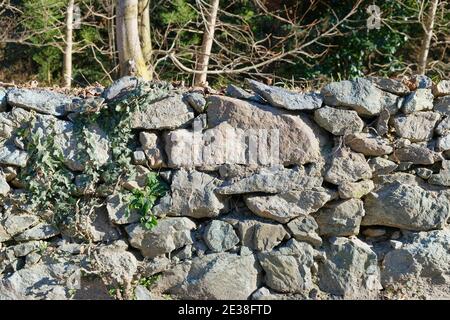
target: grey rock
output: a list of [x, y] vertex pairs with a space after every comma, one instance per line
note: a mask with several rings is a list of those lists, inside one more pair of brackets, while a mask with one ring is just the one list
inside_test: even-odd
[[[80, 157], [79, 137], [75, 133], [75, 127], [73, 123], [61, 120], [50, 116], [44, 115], [37, 117], [36, 123], [32, 130], [43, 139], [49, 136], [54, 136], [54, 146], [61, 151], [63, 156], [65, 165], [73, 171], [84, 171], [84, 163], [86, 160]], [[89, 137], [90, 149], [96, 150], [91, 155], [91, 161], [95, 161], [100, 166], [106, 163], [111, 157], [108, 138], [101, 128], [96, 125], [92, 125], [84, 129], [84, 134]]]
[[435, 132], [439, 135], [446, 135], [450, 133], [450, 117], [447, 116], [438, 124], [435, 130]]
[[36, 251], [43, 246], [43, 241], [28, 241], [30, 242], [21, 243], [14, 246], [9, 249], [13, 250], [15, 256], [18, 257], [23, 257], [31, 253], [32, 252]]
[[326, 142], [326, 137], [321, 133], [321, 129], [311, 121], [303, 116], [295, 115], [283, 110], [267, 106], [222, 96], [211, 96], [209, 99], [209, 105], [207, 111], [209, 126], [215, 126], [223, 122], [226, 122], [233, 127], [244, 130], [247, 133], [257, 133], [261, 129], [268, 130], [271, 134], [273, 129], [279, 136], [278, 146], [284, 146], [279, 149], [279, 154], [278, 163], [286, 166], [291, 165], [317, 162], [321, 159], [320, 148], [321, 144]]
[[315, 247], [320, 247], [322, 244], [322, 240], [318, 233], [319, 226], [315, 220], [312, 216], [306, 215], [308, 216], [302, 216], [294, 219], [290, 221], [287, 225], [287, 227], [295, 240], [307, 242]]
[[129, 236], [130, 245], [140, 250], [144, 257], [152, 258], [169, 253], [188, 244], [192, 244], [193, 243], [190, 231], [196, 228], [196, 224], [189, 219], [184, 217], [180, 217], [178, 218], [166, 218], [158, 220], [157, 226], [150, 230], [146, 229], [139, 223], [126, 226], [125, 229]]
[[226, 95], [235, 98], [240, 99], [253, 101], [259, 103], [264, 103], [263, 99], [260, 96], [252, 94], [241, 88], [232, 84], [229, 84], [226, 89]]
[[440, 172], [436, 174], [432, 174], [428, 180], [428, 183], [435, 185], [445, 186], [450, 187], [450, 170], [441, 170]]
[[22, 215], [12, 214], [5, 219], [2, 223], [5, 230], [10, 236], [14, 236], [24, 231], [29, 228], [36, 226], [41, 220], [35, 215], [23, 214]]
[[390, 93], [381, 90], [369, 80], [361, 78], [356, 78], [358, 79], [331, 83], [322, 88], [322, 94], [325, 104], [333, 106], [353, 108], [359, 115], [366, 116], [373, 116], [379, 114], [383, 109], [387, 108], [391, 113], [395, 113], [399, 109], [398, 102], [398, 97]]
[[434, 172], [430, 169], [424, 168], [417, 168], [415, 171], [416, 175], [424, 179], [429, 179], [433, 173]]
[[399, 182], [394, 182], [389, 184], [384, 185], [377, 190], [367, 195], [364, 201], [364, 206], [366, 213], [362, 221], [362, 225], [369, 226], [376, 225], [387, 226], [416, 231], [438, 229], [444, 226], [449, 215], [450, 203], [448, 195], [434, 191], [428, 191], [419, 186], [403, 184]]
[[400, 162], [410, 162], [414, 164], [421, 165], [428, 165], [432, 164], [439, 159], [439, 154], [435, 152], [424, 146], [417, 144], [411, 144], [411, 145], [395, 150], [392, 158]]
[[433, 112], [417, 112], [412, 114], [406, 115], [399, 115], [394, 118], [394, 127], [398, 136], [404, 138], [408, 139], [413, 142], [426, 141], [432, 139], [435, 126], [440, 119], [440, 114]]
[[156, 205], [153, 209], [154, 214], [158, 215], [181, 216], [186, 216], [196, 218], [210, 218], [218, 216], [220, 212], [226, 205], [224, 200], [214, 193], [214, 190], [223, 182], [212, 175], [196, 171], [188, 171], [181, 169], [176, 171], [172, 179], [171, 192], [167, 194], [160, 200], [160, 204]]
[[269, 287], [279, 292], [290, 293], [299, 293], [311, 289], [313, 285], [311, 269], [314, 263], [315, 251], [310, 244], [298, 242], [295, 241], [295, 251], [290, 248], [286, 248], [287, 250], [280, 249], [276, 251], [260, 253], [258, 257], [260, 263], [265, 272], [264, 283]]
[[10, 187], [8, 183], [5, 175], [0, 171], [0, 196], [4, 196], [5, 198], [9, 192], [11, 188]]
[[7, 103], [7, 90], [4, 88], [0, 87], [0, 112], [2, 112], [6, 111]]
[[362, 179], [370, 179], [372, 176], [372, 172], [363, 154], [359, 153], [356, 153], [345, 147], [342, 147], [335, 151], [332, 159], [328, 169], [324, 177], [324, 180], [334, 184], [339, 185], [346, 182], [355, 182]]
[[28, 159], [28, 153], [19, 149], [13, 145], [9, 144], [0, 145], [0, 164], [13, 166], [24, 167], [26, 166]]
[[260, 251], [271, 251], [275, 247], [280, 244], [283, 239], [289, 238], [289, 235], [282, 225], [268, 224], [256, 224], [254, 232], [254, 249]]
[[138, 165], [146, 165], [147, 161], [146, 156], [143, 150], [137, 149], [132, 154], [132, 158], [133, 164]]
[[410, 290], [409, 294], [418, 294], [433, 295], [447, 298], [450, 296], [448, 291], [450, 270], [450, 233], [448, 229], [435, 231], [415, 233], [408, 241], [398, 248], [387, 253], [383, 262], [381, 272], [381, 279], [384, 286], [389, 287], [396, 284], [403, 286], [408, 282]]
[[259, 196], [255, 195], [245, 196], [244, 199], [247, 206], [252, 212], [261, 217], [271, 219], [281, 223], [286, 223], [294, 218], [311, 213], [316, 211], [332, 198], [331, 192], [323, 188], [316, 188], [299, 191], [294, 191], [268, 196]]
[[344, 110], [325, 106], [321, 108], [314, 111], [314, 119], [317, 124], [334, 135], [342, 135], [354, 132], [361, 132], [364, 126], [364, 123], [355, 111], [351, 110]]
[[376, 130], [379, 136], [385, 136], [389, 131], [389, 127], [390, 113], [388, 109], [382, 109], [377, 119], [376, 124]]
[[285, 169], [285, 168], [270, 170], [263, 170], [255, 174], [232, 183], [226, 183], [216, 189], [216, 193], [225, 195], [242, 194], [258, 192], [273, 193], [279, 193], [297, 190], [310, 189], [314, 187], [320, 187], [322, 184], [322, 178], [318, 175], [310, 174], [302, 167], [298, 167], [293, 169]]
[[128, 202], [124, 201], [123, 196], [118, 194], [110, 196], [107, 200], [106, 207], [110, 221], [116, 224], [128, 224], [137, 222], [140, 218], [139, 213], [135, 210], [129, 210], [129, 213], [127, 215]]
[[186, 100], [193, 109], [199, 113], [205, 112], [204, 111], [206, 107], [206, 100], [202, 94], [198, 92], [190, 92], [185, 95]]
[[409, 114], [414, 112], [428, 110], [433, 110], [433, 101], [434, 97], [430, 89], [417, 89], [416, 91], [412, 92], [406, 96], [403, 102], [402, 109], [405, 114]]
[[73, 281], [80, 277], [80, 269], [75, 264], [65, 261], [56, 263], [44, 264], [39, 263], [27, 268], [22, 269], [14, 273], [10, 277], [0, 280], [0, 300], [65, 300], [70, 298], [70, 290], [75, 289]]
[[145, 287], [141, 285], [137, 285], [134, 290], [135, 300], [142, 301], [153, 300], [153, 298], [150, 291]]
[[438, 112], [445, 115], [450, 116], [450, 96], [446, 96], [438, 98], [437, 98], [434, 105], [434, 111]]
[[240, 240], [240, 245], [245, 246], [252, 250], [264, 250], [264, 248], [278, 245], [283, 239], [289, 237], [282, 226], [274, 223], [269, 220], [255, 217], [249, 213], [244, 215], [239, 213], [233, 213], [235, 214], [230, 214], [224, 217], [223, 220], [233, 225]]
[[216, 252], [226, 251], [232, 248], [239, 243], [239, 239], [234, 230], [231, 224], [223, 221], [218, 220], [214, 220], [209, 223], [205, 229], [203, 237], [206, 244], [207, 244], [211, 251]]
[[367, 133], [354, 133], [345, 136], [345, 142], [353, 151], [361, 153], [367, 156], [380, 156], [389, 154], [393, 152], [393, 148], [388, 141], [380, 137], [373, 134]]
[[378, 77], [367, 77], [367, 79], [374, 83], [378, 88], [384, 91], [386, 91], [396, 95], [402, 96], [408, 94], [410, 90], [409, 89], [402, 81], [395, 79], [384, 78]]
[[102, 97], [107, 101], [119, 100], [125, 97], [129, 94], [133, 92], [137, 87], [139, 82], [138, 78], [130, 76], [125, 76], [115, 81], [108, 87], [102, 92]]
[[372, 180], [363, 180], [365, 181], [355, 182], [347, 182], [340, 185], [339, 184], [338, 190], [340, 198], [345, 199], [349, 199], [354, 198], [358, 199], [366, 195], [374, 189], [374, 184]]
[[362, 200], [357, 199], [351, 199], [347, 200], [344, 200], [327, 204], [326, 206], [319, 210], [315, 218], [319, 227], [319, 234], [322, 236], [346, 236], [357, 235], [359, 232], [361, 220], [365, 213]]
[[374, 175], [379, 175], [388, 174], [394, 171], [398, 166], [395, 162], [385, 159], [381, 157], [377, 157], [373, 158], [370, 158], [368, 162], [371, 169]]
[[163, 148], [163, 144], [161, 140], [156, 134], [143, 131], [139, 133], [139, 140], [148, 162], [149, 167], [153, 169], [164, 167], [166, 164], [165, 156]]
[[386, 230], [385, 229], [377, 228], [368, 228], [361, 232], [365, 237], [374, 238], [383, 236], [386, 234]]
[[118, 242], [105, 246], [100, 247], [94, 254], [94, 266], [92, 266], [96, 272], [99, 272], [107, 275], [108, 280], [114, 285], [123, 285], [128, 283], [132, 280], [134, 275], [137, 271], [138, 265], [138, 261], [132, 253], [124, 250], [124, 248], [128, 247], [126, 243], [122, 241], [118, 241]]
[[144, 264], [143, 269], [143, 275], [149, 277], [158, 273], [160, 273], [169, 269], [171, 265], [171, 260], [165, 256], [159, 256], [152, 259], [147, 263]]
[[341, 296], [347, 299], [354, 299], [375, 298], [382, 287], [379, 280], [380, 274], [376, 255], [367, 244], [356, 238], [346, 238], [341, 237], [337, 238], [331, 238], [329, 242], [324, 243], [325, 250], [327, 258], [324, 263], [319, 265], [319, 285], [320, 289], [333, 295]]
[[419, 89], [429, 89], [431, 88], [433, 84], [432, 79], [425, 75], [415, 75], [412, 79], [415, 83], [416, 87]]
[[450, 134], [443, 136], [438, 138], [436, 146], [438, 151], [445, 151], [450, 150]]
[[194, 258], [189, 268], [187, 275], [181, 284], [168, 291], [183, 299], [205, 300], [206, 299], [225, 299], [243, 300], [248, 299], [253, 292], [258, 288], [260, 283], [259, 274], [259, 267], [253, 255], [240, 256], [235, 254], [225, 253], [209, 254], [202, 258]]
[[175, 94], [155, 102], [148, 105], [141, 106], [139, 110], [135, 111], [131, 116], [131, 126], [133, 129], [156, 130], [174, 129], [189, 125], [189, 124], [194, 118], [194, 114], [193, 109], [184, 102], [182, 94]]
[[435, 97], [445, 96], [446, 95], [450, 95], [450, 80], [441, 80], [440, 82], [433, 86], [432, 90]]
[[313, 110], [321, 107], [322, 103], [322, 98], [319, 94], [313, 93], [295, 93], [279, 87], [269, 86], [259, 82], [250, 79], [246, 79], [246, 81], [254, 92], [261, 96], [266, 100], [273, 106], [282, 108], [290, 110]]
[[41, 222], [35, 226], [13, 237], [17, 241], [22, 241], [41, 240], [50, 238], [55, 236], [59, 234], [60, 233], [58, 229], [49, 223]]
[[7, 98], [8, 103], [10, 106], [23, 108], [27, 110], [34, 110], [40, 113], [58, 116], [64, 115], [66, 107], [72, 103], [76, 98], [48, 90], [40, 89], [12, 88], [8, 91]]

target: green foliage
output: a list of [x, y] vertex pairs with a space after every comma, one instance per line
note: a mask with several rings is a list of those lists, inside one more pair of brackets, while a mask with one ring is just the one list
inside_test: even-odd
[[[77, 160], [83, 164], [84, 171], [76, 177], [66, 166], [62, 151], [55, 142], [57, 136], [54, 130], [54, 125], [50, 123], [45, 127], [34, 118], [24, 127], [16, 132], [22, 138], [29, 156], [28, 166], [20, 171], [20, 179], [25, 183], [29, 196], [30, 205], [38, 212], [45, 216], [46, 212], [51, 214], [51, 220], [57, 225], [73, 229], [77, 219], [77, 215], [88, 215], [92, 213], [93, 208], [102, 204], [105, 196], [111, 194], [126, 180], [134, 179], [134, 167], [131, 163], [131, 150], [134, 137], [130, 124], [130, 117], [133, 112], [147, 107], [156, 100], [160, 99], [168, 94], [168, 88], [166, 84], [140, 84], [136, 90], [121, 100], [101, 107], [91, 112], [86, 111], [79, 114], [74, 121], [74, 133], [77, 143]], [[147, 184], [142, 193], [134, 191], [131, 196], [135, 198], [130, 205], [141, 212], [142, 216], [141, 220], [146, 227], [152, 227], [155, 223], [154, 219], [149, 211], [157, 199], [163, 195], [167, 189], [167, 185], [160, 181], [155, 173], [150, 173], [147, 180]], [[108, 137], [112, 158], [104, 165], [96, 161], [95, 137], [89, 129], [95, 128], [102, 128]]]
[[143, 277], [139, 279], [138, 284], [143, 286], [147, 289], [150, 290], [151, 286], [157, 282], [161, 277], [161, 274], [159, 273], [148, 277]]
[[132, 191], [132, 195], [130, 198], [126, 213], [128, 216], [132, 210], [137, 210], [141, 217], [140, 220], [141, 224], [147, 229], [151, 229], [157, 225], [157, 221], [156, 217], [152, 214], [151, 210], [159, 198], [165, 195], [168, 190], [168, 185], [154, 172], [150, 172], [147, 177], [146, 186], [142, 189], [137, 188]]

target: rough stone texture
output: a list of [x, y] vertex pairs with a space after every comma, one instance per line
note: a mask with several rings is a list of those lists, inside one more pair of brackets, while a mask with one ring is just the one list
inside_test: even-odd
[[292, 115], [275, 108], [226, 97], [216, 96], [209, 97], [210, 102], [207, 111], [209, 125], [214, 126], [226, 121], [233, 127], [242, 129], [247, 131], [253, 129], [278, 130], [279, 136], [279, 145], [284, 147], [280, 148], [279, 160], [281, 164], [286, 165], [303, 164], [317, 161], [321, 158], [320, 153], [320, 140], [319, 133], [313, 129], [313, 123], [304, 118], [297, 115]]
[[374, 189], [374, 184], [372, 180], [364, 180], [366, 181], [354, 182], [349, 182], [339, 185], [338, 189], [340, 198], [345, 199], [349, 199], [354, 198], [358, 199], [366, 195]]
[[406, 96], [403, 102], [402, 109], [405, 114], [409, 114], [414, 112], [428, 110], [433, 110], [433, 101], [434, 97], [430, 89], [417, 89], [416, 91], [411, 93]]
[[142, 131], [139, 135], [139, 140], [145, 155], [148, 161], [149, 168], [155, 169], [163, 167], [166, 165], [166, 161], [161, 139], [157, 135], [153, 133]]
[[206, 106], [206, 101], [204, 97], [201, 93], [197, 92], [191, 92], [187, 94], [186, 93], [185, 98], [186, 100], [193, 109], [199, 113], [203, 112]]
[[314, 263], [315, 250], [309, 244], [297, 242], [292, 239], [287, 246], [276, 251], [258, 254], [258, 258], [261, 265], [265, 272], [264, 283], [269, 287], [279, 292], [290, 293], [298, 293], [312, 288], [312, 281], [311, 268]]
[[383, 186], [379, 189], [366, 196], [364, 203], [366, 214], [362, 221], [362, 225], [382, 225], [417, 231], [437, 229], [443, 227], [449, 215], [450, 203], [448, 195], [438, 192], [425, 190], [419, 186], [409, 185], [405, 185], [397, 182]]
[[398, 166], [395, 162], [385, 159], [381, 157], [377, 157], [375, 158], [371, 158], [368, 162], [371, 169], [374, 175], [379, 175], [388, 174], [395, 170]]
[[271, 251], [275, 247], [281, 243], [285, 238], [289, 238], [288, 234], [282, 225], [264, 224], [257, 224], [255, 228], [254, 239], [254, 248], [259, 251]]
[[264, 103], [264, 100], [258, 95], [253, 94], [235, 85], [231, 84], [229, 84], [226, 89], [226, 95], [235, 98], [244, 100], [248, 100], [260, 103]]
[[272, 106], [286, 109], [291, 110], [311, 110], [316, 109], [321, 107], [322, 103], [322, 98], [320, 94], [312, 93], [295, 93], [278, 87], [270, 86], [264, 84], [250, 79], [246, 79], [246, 81], [249, 85], [252, 90], [259, 95], [269, 102]]
[[330, 165], [324, 177], [324, 180], [334, 184], [339, 185], [346, 182], [355, 182], [362, 179], [369, 179], [373, 176], [370, 168], [363, 154], [353, 152], [347, 148], [341, 148], [336, 150]]
[[9, 90], [7, 96], [7, 101], [10, 106], [23, 108], [29, 110], [34, 110], [37, 112], [57, 116], [61, 116], [65, 114], [65, 108], [75, 100], [73, 98], [60, 93], [42, 89], [31, 89], [15, 88]]
[[434, 105], [434, 111], [435, 111], [448, 116], [450, 115], [450, 96], [445, 96], [437, 99]]
[[135, 90], [139, 82], [138, 78], [131, 76], [126, 76], [117, 80], [107, 88], [103, 91], [102, 95], [104, 99], [108, 101], [119, 100]]
[[319, 226], [315, 220], [312, 216], [306, 216], [302, 217], [299, 217], [292, 220], [286, 225], [292, 235], [296, 240], [301, 241], [307, 242], [316, 247], [320, 247], [322, 243], [322, 240], [318, 233]]
[[441, 170], [439, 173], [435, 174], [431, 174], [427, 182], [431, 184], [443, 186], [450, 187], [450, 170]]
[[450, 133], [450, 117], [446, 116], [441, 122], [440, 121], [435, 130], [435, 132], [439, 135], [446, 135]]
[[448, 80], [443, 80], [433, 86], [432, 90], [435, 97], [445, 96], [446, 95], [450, 95], [450, 81]]
[[0, 172], [0, 196], [6, 196], [9, 192], [11, 188], [10, 187], [8, 183], [5, 174], [4, 176], [2, 172]]
[[384, 91], [386, 91], [396, 95], [402, 96], [407, 94], [411, 91], [410, 90], [407, 85], [406, 85], [401, 81], [396, 79], [392, 79], [377, 77], [368, 77], [368, 81], [369, 80], [375, 84], [378, 88]]
[[353, 109], [363, 116], [371, 116], [379, 114], [383, 108], [387, 108], [393, 113], [398, 110], [398, 97], [390, 93], [382, 91], [369, 80], [361, 78], [356, 79], [351, 81], [347, 80], [339, 82], [334, 82], [324, 86], [321, 92], [323, 96], [324, 103], [331, 106], [346, 107]]
[[319, 227], [319, 234], [322, 236], [346, 236], [357, 235], [359, 231], [361, 220], [365, 213], [362, 200], [357, 199], [350, 199], [327, 204], [324, 208], [319, 210], [315, 218]]
[[6, 111], [7, 101], [7, 96], [6, 98], [7, 92], [8, 91], [4, 88], [0, 87], [0, 112], [2, 112]]
[[323, 188], [317, 188], [301, 191], [294, 191], [268, 196], [261, 196], [251, 195], [244, 198], [247, 206], [252, 212], [261, 217], [271, 219], [281, 223], [286, 223], [294, 218], [311, 213], [316, 211], [332, 198], [331, 192]]
[[162, 255], [166, 253], [170, 253], [174, 250], [193, 243], [190, 231], [196, 228], [196, 224], [189, 219], [184, 217], [180, 217], [178, 218], [166, 218], [159, 221], [158, 225], [151, 230], [147, 230], [141, 225], [139, 223], [130, 225], [125, 228], [129, 236], [130, 245], [140, 250], [145, 257], [153, 258]]
[[432, 164], [440, 158], [438, 154], [425, 146], [420, 145], [416, 144], [411, 144], [411, 145], [403, 147], [394, 151], [393, 158], [394, 159], [400, 162], [410, 162], [414, 164], [421, 165], [428, 165]]
[[411, 239], [407, 239], [400, 247], [387, 253], [383, 261], [381, 272], [381, 279], [382, 283], [385, 287], [392, 288], [398, 287], [403, 288], [407, 285], [409, 290], [405, 290], [406, 298], [415, 299], [425, 296], [432, 298], [449, 299], [450, 297], [449, 283], [450, 267], [450, 233], [447, 228], [446, 230], [433, 231], [428, 233], [422, 232], [412, 235]]
[[42, 222], [31, 228], [23, 232], [18, 235], [14, 236], [15, 241], [26, 241], [46, 239], [50, 238], [59, 234], [59, 230], [57, 228], [50, 224]]
[[116, 224], [128, 224], [137, 222], [140, 218], [139, 214], [135, 210], [131, 210], [127, 215], [127, 210], [128, 204], [124, 200], [121, 195], [118, 194], [108, 197], [106, 207], [110, 221]]
[[367, 133], [356, 133], [354, 134], [350, 134], [345, 136], [345, 142], [353, 151], [361, 153], [367, 156], [380, 156], [389, 154], [393, 152], [393, 148], [388, 141], [380, 137], [373, 134]]
[[442, 137], [439, 137], [437, 141], [437, 150], [440, 151], [445, 151], [450, 150], [450, 134], [446, 135]]
[[361, 132], [364, 126], [364, 123], [355, 111], [351, 110], [342, 110], [330, 107], [324, 106], [314, 112], [314, 119], [316, 123], [326, 130], [334, 135], [342, 135], [355, 132]]
[[440, 119], [440, 114], [433, 112], [419, 112], [408, 115], [399, 115], [394, 118], [394, 127], [398, 136], [404, 138], [408, 139], [413, 142], [417, 142], [430, 140], [433, 136], [434, 129], [437, 123]]
[[181, 94], [175, 94], [147, 106], [141, 106], [141, 110], [133, 113], [131, 117], [131, 125], [133, 129], [155, 130], [174, 129], [188, 125], [194, 118], [194, 113], [192, 108], [185, 103]]
[[0, 164], [13, 166], [24, 167], [26, 166], [28, 159], [28, 154], [25, 152], [10, 144], [6, 144], [2, 146], [0, 144]]
[[239, 241], [238, 237], [234, 231], [232, 225], [226, 222], [218, 220], [213, 220], [205, 229], [203, 237], [206, 243], [212, 252], [217, 252], [226, 251], [234, 247]]
[[259, 286], [260, 280], [258, 274], [259, 269], [254, 255], [239, 256], [235, 254], [223, 253], [217, 253], [208, 255], [202, 258], [194, 258], [182, 283], [167, 291], [183, 299], [215, 299], [246, 300]]
[[332, 238], [324, 244], [327, 258], [323, 264], [319, 265], [319, 285], [322, 290], [333, 295], [341, 296], [348, 299], [356, 299], [375, 298], [381, 288], [379, 280], [379, 269], [377, 261], [377, 256], [367, 244], [356, 238], [346, 238], [340, 237], [338, 238]]
[[293, 169], [285, 169], [263, 170], [260, 172], [232, 183], [226, 183], [216, 189], [217, 193], [225, 195], [242, 194], [258, 192], [273, 193], [279, 193], [296, 190], [309, 189], [321, 186], [323, 180], [321, 177], [309, 172], [302, 167], [298, 167]]
[[208, 174], [196, 171], [188, 171], [181, 169], [176, 172], [172, 179], [171, 192], [162, 198], [160, 204], [154, 208], [154, 213], [158, 215], [181, 216], [186, 216], [195, 218], [216, 217], [225, 206], [224, 201], [213, 192], [222, 181], [213, 176]]

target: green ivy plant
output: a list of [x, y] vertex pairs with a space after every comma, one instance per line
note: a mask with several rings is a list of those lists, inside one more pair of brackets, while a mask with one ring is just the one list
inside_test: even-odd
[[131, 210], [136, 210], [140, 215], [140, 221], [143, 226], [147, 229], [151, 229], [157, 225], [157, 218], [153, 215], [151, 210], [155, 204], [157, 200], [165, 195], [168, 190], [168, 185], [154, 172], [150, 172], [147, 176], [146, 184], [143, 189], [137, 188], [134, 189], [130, 198], [130, 201], [126, 211], [126, 215], [129, 216]]

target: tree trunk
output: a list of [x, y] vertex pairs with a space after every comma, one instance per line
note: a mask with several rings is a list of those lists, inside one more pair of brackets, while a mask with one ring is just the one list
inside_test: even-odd
[[[139, 34], [142, 47], [142, 50], [145, 61], [151, 66], [152, 50], [151, 32], [150, 25], [150, 13], [149, 9], [150, 5], [150, 0], [139, 0]], [[153, 76], [153, 70], [149, 67], [150, 75]]]
[[72, 62], [73, 40], [73, 24], [74, 16], [73, 18], [74, 10], [74, 0], [69, 0], [68, 6], [66, 12], [66, 30], [65, 49], [64, 54], [63, 73], [64, 87], [70, 88], [72, 79]]
[[425, 31], [420, 50], [418, 65], [418, 73], [423, 75], [426, 71], [428, 56], [432, 37], [433, 33], [434, 23], [439, 0], [432, 0], [429, 10], [427, 18], [425, 22], [424, 31]]
[[219, 5], [219, 0], [212, 0], [210, 11], [208, 15], [203, 36], [201, 51], [197, 61], [197, 71], [202, 71], [202, 73], [196, 73], [194, 76], [194, 86], [207, 86], [207, 73], [209, 61], [210, 56], [213, 43], [217, 16]]
[[151, 78], [151, 74], [147, 68], [140, 44], [138, 22], [138, 0], [118, 0], [117, 5], [116, 19], [117, 41], [117, 47], [119, 54], [119, 64], [121, 76], [130, 75], [135, 75], [149, 81]]

